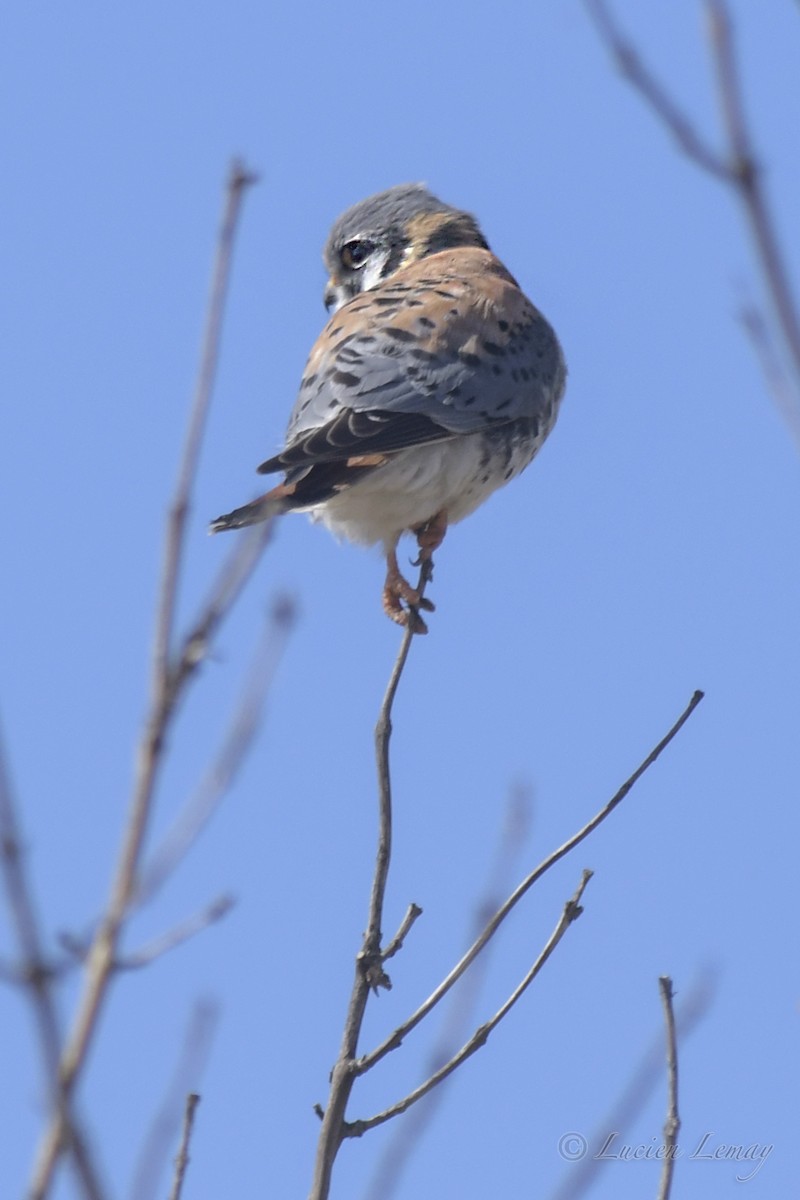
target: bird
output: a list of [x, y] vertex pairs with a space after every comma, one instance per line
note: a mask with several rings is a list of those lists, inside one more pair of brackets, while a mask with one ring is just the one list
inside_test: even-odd
[[281, 450], [256, 468], [261, 474], [283, 473], [283, 480], [259, 498], [213, 520], [210, 532], [238, 529], [289, 511], [305, 512], [341, 539], [382, 547], [387, 567], [381, 602], [388, 617], [416, 633], [428, 632], [420, 611], [432, 612], [435, 605], [402, 575], [397, 558], [398, 541], [406, 532], [416, 536], [424, 582], [431, 576], [432, 558], [450, 526], [462, 520], [530, 463], [555, 424], [566, 383], [566, 362], [554, 330], [491, 249], [475, 217], [438, 199], [423, 183], [398, 185], [354, 204], [333, 223], [322, 257], [329, 276], [323, 299], [331, 316], [311, 350]]

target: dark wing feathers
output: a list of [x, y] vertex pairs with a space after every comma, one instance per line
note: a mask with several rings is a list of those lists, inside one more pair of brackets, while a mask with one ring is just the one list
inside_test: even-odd
[[299, 436], [281, 452], [258, 467], [258, 472], [263, 474], [305, 466], [313, 463], [340, 462], [354, 454], [358, 456], [387, 453], [411, 446], [450, 438], [452, 434], [434, 421], [420, 413], [395, 413], [376, 410], [360, 411], [343, 408], [331, 422]]
[[400, 270], [380, 287], [357, 296], [333, 316], [312, 350], [289, 423], [285, 449], [259, 467], [259, 471], [300, 470], [312, 464], [340, 461], [355, 455], [384, 453], [484, 429], [521, 418], [549, 421], [563, 390], [565, 371], [560, 348], [552, 329], [519, 289], [513, 278], [489, 251], [461, 247], [424, 258]]

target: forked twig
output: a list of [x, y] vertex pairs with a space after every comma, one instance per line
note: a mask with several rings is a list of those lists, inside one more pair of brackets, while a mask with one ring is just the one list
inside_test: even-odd
[[477, 1029], [464, 1046], [426, 1080], [405, 1097], [387, 1109], [369, 1118], [347, 1123], [346, 1136], [359, 1137], [369, 1130], [404, 1112], [428, 1093], [462, 1065], [468, 1058], [484, 1045], [492, 1032], [514, 1006], [536, 977], [570, 926], [581, 914], [583, 910], [579, 902], [592, 875], [591, 871], [585, 870], [578, 888], [573, 897], [567, 902], [557, 925], [537, 959], [516, 988], [491, 1018]]
[[[334, 1161], [344, 1138], [358, 1135], [374, 1124], [382, 1123], [422, 1097], [483, 1043], [491, 1030], [523, 993], [577, 913], [577, 901], [590, 877], [585, 876], [576, 898], [567, 906], [554, 939], [517, 989], [488, 1025], [481, 1027], [458, 1055], [396, 1107], [365, 1122], [348, 1123], [345, 1113], [355, 1079], [376, 1064], [387, 1053], [401, 1043], [404, 1034], [417, 1025], [456, 982], [497, 929], [504, 918], [539, 877], [592, 832], [622, 800], [686, 722], [704, 696], [698, 690], [678, 720], [638, 768], [599, 813], [528, 876], [492, 918], [471, 948], [423, 1005], [376, 1050], [356, 1060], [357, 1046], [370, 989], [390, 986], [381, 949], [381, 928], [385, 892], [391, 854], [392, 810], [389, 753], [392, 707], [414, 635], [413, 621], [407, 628], [387, 687], [375, 731], [379, 810], [378, 843], [366, 933], [356, 961], [356, 970], [339, 1055], [333, 1067], [327, 1107], [314, 1106], [322, 1121], [309, 1200], [328, 1200]], [[425, 563], [421, 571], [420, 589], [430, 576], [431, 564]]]
[[709, 174], [728, 184], [734, 182], [731, 165], [702, 138], [689, 118], [642, 60], [633, 43], [623, 35], [605, 0], [584, 0], [585, 5], [596, 26], [620, 73], [641, 95], [673, 136], [687, 157]]
[[388, 1053], [398, 1047], [410, 1031], [415, 1028], [442, 999], [464, 973], [516, 905], [535, 883], [552, 867], [580, 843], [611, 814], [674, 738], [703, 698], [702, 691], [696, 691], [684, 711], [668, 732], [606, 805], [580, 830], [549, 855], [526, 877], [487, 923], [482, 932], [445, 978], [415, 1012], [375, 1049], [358, 1060], [355, 1068], [360, 1075], [369, 1070]]
[[745, 115], [741, 83], [733, 46], [732, 22], [727, 5], [720, 0], [706, 0], [713, 60], [727, 141], [733, 184], [738, 191], [746, 212], [767, 288], [774, 307], [777, 319], [800, 383], [800, 319], [797, 303], [788, 280], [785, 256], [780, 246], [774, 222], [763, 188], [763, 175], [752, 147], [752, 142]]
[[104, 1193], [86, 1138], [68, 1093], [62, 1086], [59, 1074], [61, 1035], [57, 1010], [52, 988], [56, 973], [45, 956], [37, 912], [24, 864], [22, 841], [2, 735], [0, 729], [0, 863], [12, 925], [17, 938], [20, 960], [19, 967], [11, 972], [10, 978], [24, 988], [29, 996], [37, 1032], [51, 1119], [58, 1121], [63, 1131], [64, 1146], [69, 1152], [84, 1196], [89, 1200], [102, 1200]]
[[[712, 60], [720, 106], [725, 145], [721, 152], [714, 149], [697, 131], [691, 120], [646, 65], [613, 16], [605, 0], [583, 0], [610, 55], [623, 76], [635, 89], [678, 143], [688, 158], [704, 171], [729, 187], [742, 205], [755, 247], [757, 260], [793, 372], [793, 408], [800, 408], [800, 307], [789, 280], [786, 256], [781, 246], [763, 184], [763, 173], [755, 153], [746, 117], [741, 82], [734, 50], [732, 20], [725, 0], [705, 0]], [[796, 434], [798, 416], [795, 411], [791, 424]], [[768, 372], [767, 383], [773, 383]]]
[[[447, 1098], [447, 1083], [443, 1082], [426, 1096], [403, 1120], [395, 1125], [393, 1135], [384, 1146], [362, 1200], [387, 1200], [402, 1194], [402, 1181], [404, 1169], [431, 1129], [437, 1111]], [[468, 940], [472, 941], [507, 891], [513, 864], [524, 850], [531, 811], [532, 798], [528, 788], [519, 784], [511, 788], [499, 838], [484, 888], [475, 899], [468, 930]], [[450, 1010], [428, 1052], [426, 1074], [431, 1074], [451, 1058], [456, 1048], [462, 1044], [474, 1020], [479, 996], [491, 963], [491, 956], [486, 948], [464, 980], [462, 987], [452, 995]]]
[[[183, 686], [199, 659], [191, 639], [179, 653], [176, 668], [169, 664], [190, 493], [194, 479], [215, 370], [234, 239], [244, 190], [255, 179], [238, 163], [233, 164], [227, 184], [222, 225], [217, 247], [207, 325], [203, 342], [200, 368], [174, 497], [168, 518], [162, 579], [155, 624], [150, 711], [139, 747], [132, 798], [107, 907], [92, 941], [86, 963], [83, 988], [67, 1040], [60, 1057], [59, 1076], [65, 1098], [72, 1094], [98, 1027], [99, 1018], [118, 959], [120, 937], [135, 891], [140, 859], [153, 804], [156, 781], [163, 761], [163, 745]], [[49, 1191], [55, 1167], [64, 1149], [66, 1126], [60, 1110], [51, 1120], [39, 1146], [29, 1191], [30, 1200], [43, 1200]], [[214, 604], [207, 611], [207, 627], [214, 628], [239, 592], [239, 576], [234, 588], [219, 584]]]

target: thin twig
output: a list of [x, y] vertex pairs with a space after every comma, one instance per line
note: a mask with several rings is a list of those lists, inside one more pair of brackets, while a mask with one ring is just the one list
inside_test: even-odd
[[642, 61], [633, 44], [624, 37], [604, 0], [584, 0], [585, 5], [617, 67], [623, 77], [640, 93], [674, 137], [685, 154], [706, 172], [726, 183], [735, 182], [730, 164], [704, 141], [689, 119]]
[[[155, 625], [150, 711], [139, 747], [132, 798], [106, 911], [97, 929], [87, 959], [83, 989], [60, 1062], [61, 1087], [69, 1098], [86, 1061], [117, 959], [120, 936], [135, 891], [137, 871], [153, 805], [155, 785], [163, 759], [162, 752], [168, 728], [176, 710], [179, 690], [169, 659], [186, 528], [189, 497], [196, 469], [217, 358], [224, 304], [230, 270], [232, 249], [244, 189], [254, 179], [236, 162], [226, 185], [223, 220], [217, 247], [207, 325], [201, 356], [201, 362], [174, 499], [168, 519], [163, 572]], [[64, 1122], [60, 1112], [52, 1119], [38, 1149], [30, 1187], [30, 1200], [43, 1200], [49, 1189], [55, 1167], [64, 1148]], [[219, 620], [222, 610], [216, 609], [213, 624]], [[185, 646], [179, 662], [188, 659]], [[187, 671], [181, 675], [181, 684], [191, 672]]]
[[491, 1018], [478, 1028], [466, 1044], [446, 1063], [404, 1098], [385, 1110], [369, 1118], [348, 1123], [346, 1127], [346, 1136], [356, 1137], [404, 1112], [428, 1093], [462, 1065], [464, 1061], [484, 1045], [492, 1032], [518, 1001], [536, 977], [570, 926], [582, 913], [580, 902], [584, 891], [592, 875], [591, 871], [585, 870], [576, 893], [566, 904], [560, 919], [548, 941], [533, 965], [516, 988]]
[[538, 879], [594, 831], [616, 808], [679, 732], [703, 698], [702, 691], [696, 691], [681, 716], [630, 777], [600, 811], [580, 830], [554, 851], [528, 875], [488, 922], [479, 936], [445, 978], [415, 1012], [375, 1049], [359, 1059], [354, 1067], [360, 1075], [369, 1070], [388, 1053], [398, 1047], [410, 1031], [415, 1028], [442, 999], [463, 974], [495, 933], [507, 916]]
[[184, 1180], [189, 1161], [189, 1147], [193, 1130], [196, 1109], [201, 1097], [195, 1093], [190, 1093], [187, 1098], [181, 1142], [175, 1165], [175, 1174], [169, 1200], [180, 1200]]
[[[469, 924], [468, 942], [474, 940], [507, 891], [513, 865], [525, 845], [532, 803], [530, 790], [521, 784], [511, 788], [498, 842], [485, 887], [475, 903]], [[393, 1135], [384, 1146], [363, 1200], [387, 1200], [401, 1194], [403, 1171], [431, 1128], [437, 1109], [446, 1101], [447, 1081], [430, 1093], [400, 1122], [393, 1127]], [[452, 995], [450, 1010], [428, 1055], [427, 1076], [448, 1061], [474, 1024], [474, 1014], [483, 983], [491, 963], [490, 945]]]
[[[161, 1193], [164, 1173], [179, 1134], [187, 1103], [187, 1094], [196, 1092], [210, 1052], [219, 1015], [218, 1005], [212, 1001], [202, 1000], [193, 1006], [177, 1058], [161, 1102], [153, 1118], [138, 1155], [128, 1200], [150, 1200]], [[175, 1163], [175, 1178], [184, 1149], [183, 1144]], [[185, 1122], [183, 1132], [186, 1138]]]
[[800, 395], [796, 391], [778, 354], [764, 316], [754, 303], [743, 303], [739, 310], [740, 319], [760, 362], [761, 368], [776, 406], [790, 430], [800, 450]]
[[63, 1147], [69, 1151], [83, 1194], [88, 1200], [102, 1200], [104, 1191], [83, 1130], [59, 1075], [61, 1032], [52, 986], [56, 973], [54, 967], [46, 958], [32, 891], [25, 869], [21, 835], [6, 759], [3, 738], [0, 730], [0, 862], [9, 910], [19, 949], [20, 964], [13, 977], [27, 992], [37, 1032], [45, 1083], [50, 1105], [50, 1119], [58, 1124], [62, 1132]]
[[230, 895], [223, 895], [218, 897], [200, 911], [166, 932], [153, 939], [138, 950], [124, 956], [117, 961], [116, 966], [118, 970], [137, 970], [149, 965], [157, 959], [181, 945], [225, 917], [235, 904], [234, 898]]
[[[605, 1114], [587, 1141], [589, 1151], [580, 1162], [575, 1162], [549, 1200], [578, 1200], [588, 1192], [594, 1184], [603, 1165], [602, 1147], [641, 1113], [649, 1095], [663, 1078], [664, 1045], [664, 1032], [660, 1031], [647, 1050], [611, 1109]], [[676, 1023], [679, 1034], [683, 1040], [692, 1033], [708, 1011], [714, 996], [714, 977], [706, 974], [694, 983], [687, 996], [679, 1006]]]
[[[345, 1112], [356, 1075], [355, 1058], [369, 992], [390, 984], [383, 968], [381, 949], [384, 898], [391, 855], [392, 825], [392, 807], [389, 747], [392, 728], [391, 716], [393, 704], [414, 636], [413, 619], [406, 628], [381, 706], [375, 730], [375, 744], [378, 784], [378, 838], [375, 869], [370, 896], [367, 925], [361, 949], [356, 958], [356, 969], [338, 1058], [332, 1070], [328, 1103], [323, 1113], [318, 1105], [316, 1110], [322, 1117], [312, 1184], [309, 1200], [327, 1200], [335, 1158], [345, 1136]], [[432, 570], [432, 562], [424, 562], [421, 567], [418, 588], [421, 597]]]
[[[604, 0], [583, 0], [610, 55], [621, 72], [676, 140], [688, 158], [703, 170], [729, 187], [741, 202], [755, 247], [756, 257], [794, 375], [793, 409], [800, 409], [800, 308], [789, 281], [786, 256], [781, 246], [763, 186], [763, 174], [752, 147], [733, 42], [732, 23], [728, 6], [721, 0], [706, 0], [711, 50], [726, 142], [725, 150], [717, 153], [697, 132], [691, 121], [642, 61], [632, 44], [626, 39]], [[795, 410], [790, 424], [796, 432], [798, 416]]]
[[295, 604], [284, 596], [274, 603], [267, 618], [238, 703], [216, 758], [207, 771], [194, 796], [190, 799], [140, 873], [135, 899], [137, 906], [147, 902], [173, 873], [211, 819], [229, 789], [251, 746], [259, 725], [265, 702], [296, 617]]
[[706, 0], [713, 57], [735, 184], [744, 205], [769, 295], [799, 382], [800, 378], [800, 314], [786, 273], [786, 259], [780, 245], [762, 185], [762, 174], [751, 146], [751, 139], [745, 116], [741, 85], [733, 46], [732, 23], [727, 6], [720, 0]]
[[154, 692], [157, 697], [167, 675], [190, 497], [196, 473], [216, 373], [233, 249], [245, 189], [257, 181], [257, 176], [247, 170], [241, 162], [233, 161], [227, 182], [225, 205], [219, 234], [199, 370], [174, 496], [168, 519], [159, 607], [154, 644]]
[[238, 599], [259, 563], [264, 550], [272, 537], [274, 522], [270, 519], [249, 530], [244, 531], [223, 563], [217, 577], [173, 660], [168, 673], [167, 696], [172, 707], [189, 678], [206, 659], [215, 633]]
[[678, 1066], [676, 1029], [673, 1005], [673, 995], [672, 980], [665, 975], [659, 978], [659, 986], [665, 1016], [668, 1084], [668, 1097], [667, 1112], [664, 1128], [664, 1156], [658, 1200], [669, 1200], [671, 1191], [680, 1122], [678, 1107]]
[[381, 957], [384, 962], [394, 956], [403, 946], [405, 939], [413, 925], [423, 912], [421, 907], [412, 902], [405, 915], [397, 932], [388, 944], [381, 952]]

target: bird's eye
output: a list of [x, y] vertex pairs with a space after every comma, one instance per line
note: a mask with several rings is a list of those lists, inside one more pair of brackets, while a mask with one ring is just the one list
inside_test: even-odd
[[371, 242], [364, 240], [356, 239], [345, 244], [340, 255], [342, 263], [347, 270], [357, 270], [364, 266], [374, 248]]

